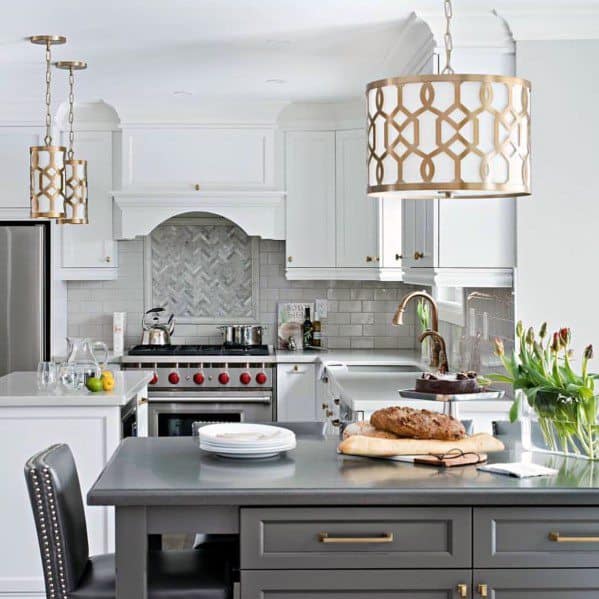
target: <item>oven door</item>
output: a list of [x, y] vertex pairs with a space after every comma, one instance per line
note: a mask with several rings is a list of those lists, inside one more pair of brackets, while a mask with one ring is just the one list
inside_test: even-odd
[[192, 426], [194, 422], [206, 423], [229, 422], [273, 422], [273, 407], [272, 394], [268, 392], [251, 393], [245, 392], [238, 393], [230, 392], [195, 394], [197, 393], [165, 392], [153, 395], [149, 398], [148, 415], [148, 436], [166, 436], [175, 437], [192, 435]]

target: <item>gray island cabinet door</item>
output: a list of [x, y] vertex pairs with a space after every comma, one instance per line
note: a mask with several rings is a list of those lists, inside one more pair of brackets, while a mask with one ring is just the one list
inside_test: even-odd
[[520, 570], [475, 570], [472, 588], [473, 597], [477, 598], [484, 597], [491, 599], [597, 599], [599, 595], [599, 571], [595, 569], [522, 569]]
[[402, 508], [357, 507], [343, 508], [246, 508], [241, 510], [241, 569], [357, 569], [436, 568], [469, 568], [471, 564], [471, 510], [467, 508]]
[[599, 568], [599, 509], [590, 507], [561, 508], [526, 507], [528, 508], [474, 508], [474, 568]]
[[298, 570], [294, 571], [279, 570], [275, 571], [241, 571], [241, 599], [412, 599], [459, 599], [464, 596], [471, 599], [471, 570], [429, 570], [423, 571], [405, 570], [401, 571], [379, 570], [337, 570], [333, 571], [313, 570]]

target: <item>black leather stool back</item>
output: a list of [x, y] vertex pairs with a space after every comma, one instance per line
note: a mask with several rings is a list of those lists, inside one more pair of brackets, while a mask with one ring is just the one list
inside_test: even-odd
[[43, 565], [47, 597], [64, 599], [77, 587], [89, 559], [88, 537], [84, 510], [79, 480], [74, 460], [69, 447], [63, 443], [52, 446], [30, 458], [25, 465], [25, 475], [34, 516]]

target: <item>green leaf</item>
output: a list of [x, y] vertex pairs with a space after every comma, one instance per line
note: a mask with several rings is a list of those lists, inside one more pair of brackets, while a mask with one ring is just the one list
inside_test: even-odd
[[492, 373], [494, 374], [488, 374], [484, 375], [484, 376], [492, 381], [497, 382], [499, 382], [511, 384], [515, 381], [514, 380], [513, 378], [506, 375], [498, 374]]
[[519, 402], [520, 402], [519, 398], [516, 398], [512, 404], [512, 405], [509, 412], [509, 418], [512, 423], [517, 421], [518, 420], [519, 410]]

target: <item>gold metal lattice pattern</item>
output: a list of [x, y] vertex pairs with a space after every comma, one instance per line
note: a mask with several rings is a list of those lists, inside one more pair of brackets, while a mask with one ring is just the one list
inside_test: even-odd
[[70, 158], [65, 161], [65, 187], [64, 216], [57, 221], [61, 224], [88, 224], [88, 197], [87, 174], [87, 160]]
[[32, 218], [58, 218], [64, 215], [64, 198], [65, 172], [64, 168], [66, 147], [61, 146], [31, 146], [30, 151], [30, 201]]
[[427, 198], [435, 197], [478, 198], [530, 195], [530, 82], [519, 78], [490, 75], [450, 74], [390, 78], [370, 83], [366, 90], [368, 109], [368, 194], [377, 196], [392, 195]]

